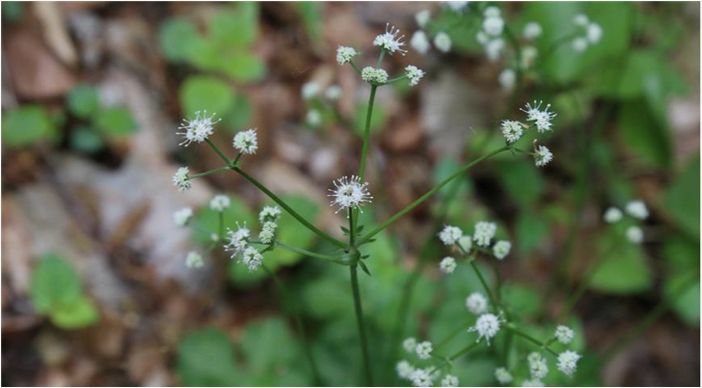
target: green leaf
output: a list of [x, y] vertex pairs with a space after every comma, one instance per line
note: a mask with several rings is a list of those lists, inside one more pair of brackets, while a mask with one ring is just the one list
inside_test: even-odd
[[159, 31], [159, 41], [161, 49], [168, 60], [175, 62], [181, 62], [188, 61], [194, 53], [195, 48], [199, 45], [202, 39], [198, 33], [196, 25], [188, 20], [180, 18], [172, 18], [163, 23]]
[[547, 235], [549, 231], [549, 226], [546, 220], [542, 215], [536, 214], [531, 210], [525, 210], [520, 212], [519, 216], [517, 220], [516, 231], [517, 236], [516, 243], [516, 250], [522, 255], [528, 254], [540, 245]]
[[500, 181], [514, 202], [518, 204], [521, 208], [531, 207], [540, 197], [543, 191], [544, 185], [542, 175], [532, 165], [521, 160], [514, 162], [503, 162], [499, 163], [499, 169]]
[[12, 147], [21, 147], [29, 145], [41, 140], [55, 140], [58, 134], [57, 130], [44, 109], [44, 108], [38, 105], [26, 105], [4, 113], [2, 120], [3, 122], [2, 135], [3, 144]]
[[522, 285], [514, 283], [506, 283], [502, 289], [502, 298], [520, 318], [529, 318], [537, 316], [540, 312], [542, 308], [542, 299], [539, 292], [535, 289], [526, 285]]
[[303, 1], [293, 3], [297, 9], [298, 13], [301, 15], [306, 31], [312, 42], [316, 43], [320, 42], [321, 36], [323, 16], [322, 15], [322, 9], [323, 3], [319, 2]]
[[700, 230], [700, 222], [699, 218], [700, 210], [700, 164], [699, 155], [697, 155], [674, 180], [672, 184], [668, 187], [665, 197], [665, 208], [671, 217], [685, 230], [692, 236], [696, 236], [699, 240]]
[[51, 310], [50, 317], [53, 323], [57, 326], [66, 329], [75, 329], [89, 326], [98, 321], [99, 317], [98, 312], [92, 301], [83, 295], [81, 295], [78, 299], [66, 304], [61, 304]]
[[654, 117], [643, 100], [639, 100], [631, 102], [623, 103], [620, 110], [618, 120], [620, 132], [622, 139], [626, 145], [636, 151], [644, 161], [657, 167], [666, 168], [670, 166], [672, 161], [672, 141], [669, 133], [665, 127]]
[[15, 22], [20, 20], [22, 16], [23, 12], [23, 8], [24, 4], [20, 1], [3, 1], [1, 5], [2, 9], [2, 18], [11, 22]]
[[230, 109], [234, 100], [234, 91], [230, 86], [216, 77], [208, 76], [190, 76], [181, 86], [179, 95], [181, 104], [185, 113], [189, 117], [194, 116], [197, 111], [205, 110], [222, 115]]
[[221, 9], [213, 15], [209, 23], [209, 38], [215, 41], [217, 45], [227, 48], [244, 48], [253, 44], [257, 35], [258, 23], [258, 7], [256, 3], [250, 2], [243, 2], [238, 4], [236, 8], [232, 9]]
[[183, 385], [188, 386], [237, 386], [239, 382], [233, 347], [225, 333], [213, 328], [209, 328], [192, 332], [180, 341], [178, 348], [177, 371]]
[[71, 90], [68, 95], [68, 109], [76, 116], [82, 118], [87, 118], [96, 113], [99, 108], [99, 98], [97, 90], [93, 87], [88, 85], [79, 85]]
[[673, 309], [682, 320], [689, 325], [694, 326], [698, 326], [700, 321], [700, 282], [698, 278], [694, 282], [690, 283], [690, 273], [677, 273], [668, 278], [665, 285], [665, 291], [667, 299], [672, 299], [673, 305]]
[[610, 229], [609, 233], [598, 240], [598, 255], [603, 256], [602, 261], [595, 272], [590, 283], [590, 288], [603, 292], [615, 294], [627, 294], [636, 293], [648, 290], [652, 284], [652, 275], [640, 246], [629, 242], [626, 238]]
[[218, 68], [222, 70], [226, 75], [237, 81], [249, 82], [259, 80], [265, 75], [266, 67], [262, 60], [253, 54], [242, 52], [237, 52], [230, 55], [226, 55], [222, 57], [222, 61], [218, 64]]
[[235, 95], [234, 102], [226, 113], [222, 112], [222, 125], [232, 133], [237, 132], [243, 128], [248, 127], [248, 124], [251, 123], [253, 112], [253, 108], [251, 103], [247, 97], [243, 95]]
[[124, 108], [114, 108], [106, 108], [96, 115], [95, 125], [100, 132], [109, 137], [121, 137], [132, 133], [136, 130], [137, 125], [128, 109]]
[[103, 140], [95, 130], [89, 127], [80, 126], [73, 129], [71, 133], [70, 144], [72, 149], [88, 153], [93, 153], [99, 151], [104, 145]]
[[62, 306], [70, 306], [78, 302], [82, 297], [81, 283], [78, 275], [70, 264], [59, 256], [52, 254], [46, 254], [32, 272], [30, 290], [32, 304], [39, 313], [48, 313]]

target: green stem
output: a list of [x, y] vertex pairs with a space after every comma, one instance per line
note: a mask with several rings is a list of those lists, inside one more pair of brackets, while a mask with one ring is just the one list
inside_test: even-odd
[[220, 242], [224, 239], [224, 219], [223, 212], [219, 211], [221, 212], [218, 212], [218, 236]]
[[493, 156], [509, 149], [509, 146], [505, 146], [480, 157], [468, 163], [421, 196], [413, 202], [387, 219], [380, 225], [359, 240], [359, 244], [365, 243], [378, 233], [380, 232], [414, 209], [429, 198], [454, 179], [460, 176], [475, 165]]
[[293, 246], [291, 246], [276, 240], [275, 245], [292, 252], [311, 257], [339, 264], [345, 265], [349, 265], [348, 261], [341, 259], [335, 256], [321, 254], [301, 248]]
[[320, 237], [337, 246], [345, 248], [346, 244], [340, 241], [326, 233], [320, 230], [295, 211], [286, 203], [261, 183], [246, 173], [240, 168], [237, 166], [233, 166], [232, 169], [263, 192], [295, 218], [304, 226], [316, 234]]
[[204, 139], [207, 143], [218, 155], [228, 166], [231, 166], [232, 162], [210, 139]]
[[497, 313], [499, 312], [499, 304], [494, 296], [492, 291], [489, 287], [485, 279], [479, 269], [478, 269], [474, 258], [469, 258], [471, 267], [479, 279], [482, 286], [487, 294], [494, 312]]
[[364, 181], [365, 178], [366, 162], [369, 144], [370, 132], [371, 121], [373, 110], [374, 103], [376, 92], [378, 85], [372, 85], [371, 88], [367, 111], [366, 115], [366, 119], [364, 131], [363, 136], [363, 142], [360, 161], [359, 174], [361, 181]]
[[[296, 306], [292, 306], [291, 310], [291, 314], [296, 327], [296, 329], [302, 340], [302, 345], [304, 352], [309, 364], [315, 386], [321, 386], [322, 384], [321, 378], [312, 352], [312, 348], [306, 333], [298, 310]], [[271, 276], [274, 281], [283, 300], [289, 300], [290, 294], [276, 273], [263, 264], [262, 266], [267, 273]]]
[[448, 361], [453, 361], [460, 357], [464, 355], [479, 345], [480, 345], [480, 342], [476, 341], [475, 342], [465, 347], [454, 354], [448, 358], [450, 360]]
[[465, 321], [440, 341], [436, 345], [435, 349], [439, 349], [460, 333], [466, 331], [466, 327], [475, 319], [473, 318], [470, 319]]
[[202, 177], [218, 173], [224, 171], [229, 170], [228, 166], [218, 168], [199, 173], [191, 175], [190, 178], [192, 179], [200, 177]]
[[511, 323], [507, 323], [506, 328], [515, 334], [522, 337], [535, 344], [557, 357], [558, 353], [554, 351], [543, 342], [524, 332], [518, 329], [515, 325]]
[[362, 354], [362, 359], [365, 378], [365, 386], [373, 386], [372, 373], [371, 375], [370, 365], [365, 328], [363, 320], [363, 314], [359, 289], [357, 271], [357, 264], [350, 265], [350, 273], [352, 290], [354, 301], [354, 306], [358, 330], [361, 342]]

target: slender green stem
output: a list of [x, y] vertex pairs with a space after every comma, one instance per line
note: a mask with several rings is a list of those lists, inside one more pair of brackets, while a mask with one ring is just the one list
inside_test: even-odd
[[355, 231], [354, 218], [354, 214], [355, 212], [353, 208], [349, 208], [347, 213], [349, 229], [349, 246], [350, 248], [355, 246]]
[[386, 82], [383, 84], [386, 85], [391, 84], [404, 79], [408, 78], [406, 74], [403, 74], [396, 77], [390, 79]]
[[204, 139], [207, 143], [229, 167], [232, 163], [230, 159], [209, 139]]
[[460, 176], [475, 165], [493, 156], [509, 149], [509, 146], [505, 146], [480, 157], [468, 163], [460, 168], [455, 172], [407, 206], [387, 219], [380, 225], [364, 236], [360, 239], [359, 244], [365, 243], [378, 233], [380, 232], [414, 209], [429, 198], [454, 179]]
[[[312, 353], [312, 348], [306, 333], [298, 310], [296, 306], [290, 307], [292, 317], [296, 327], [296, 329], [302, 340], [302, 345], [304, 352], [309, 364], [315, 386], [321, 386], [322, 383], [318, 368]], [[261, 265], [267, 273], [271, 276], [278, 289], [279, 293], [282, 297], [283, 300], [289, 300], [291, 293], [289, 293], [283, 282], [278, 276], [276, 272], [271, 270], [264, 264]]]
[[352, 61], [349, 62], [353, 69], [360, 75], [362, 72], [360, 68]]
[[465, 347], [454, 354], [448, 358], [450, 360], [448, 361], [453, 361], [462, 356], [466, 354], [479, 345], [480, 345], [480, 342], [476, 341], [471, 344]]
[[316, 234], [320, 237], [337, 246], [346, 248], [346, 244], [340, 241], [328, 234], [320, 230], [290, 207], [290, 206], [272, 192], [264, 185], [246, 173], [240, 168], [237, 166], [233, 166], [232, 169], [263, 192], [295, 218], [304, 226]]
[[493, 293], [475, 262], [474, 258], [470, 258], [470, 263], [471, 267], [479, 279], [482, 286], [487, 294], [490, 301], [492, 307], [496, 314], [499, 310], [498, 307], [500, 306], [497, 301]]
[[435, 349], [439, 349], [440, 348], [446, 344], [457, 335], [461, 333], [462, 332], [466, 331], [467, 327], [474, 319], [475, 318], [469, 318], [471, 319], [465, 321], [462, 323], [445, 337], [441, 340], [439, 341], [435, 347]]
[[372, 116], [374, 103], [376, 92], [378, 85], [372, 85], [367, 109], [365, 126], [363, 136], [363, 142], [360, 161], [359, 172], [359, 176], [362, 182], [365, 179], [366, 163], [367, 156], [369, 144], [371, 120]]
[[218, 214], [218, 238], [221, 242], [224, 238], [224, 219], [223, 212], [219, 211], [221, 212], [217, 212]]
[[276, 240], [275, 245], [292, 252], [296, 253], [310, 257], [340, 264], [345, 265], [350, 265], [349, 261], [344, 259], [337, 256], [334, 256], [322, 254], [311, 251], [301, 248], [289, 245], [282, 242]]
[[358, 283], [357, 268], [357, 264], [350, 265], [350, 273], [352, 290], [354, 301], [354, 306], [358, 330], [361, 342], [362, 354], [362, 359], [365, 378], [365, 386], [372, 386], [373, 384], [372, 376], [370, 367], [370, 363], [367, 344], [367, 340], [363, 318], [363, 314], [361, 300]]
[[537, 339], [523, 331], [519, 329], [512, 323], [507, 323], [506, 328], [515, 334], [539, 346], [553, 355], [557, 357], [558, 353], [553, 350], [545, 343]]
[[380, 67], [382, 63], [382, 61], [385, 55], [385, 50], [383, 49], [381, 49], [379, 55], [378, 61], [377, 62], [376, 67]]
[[192, 179], [196, 178], [203, 177], [214, 174], [224, 171], [229, 170], [228, 166], [218, 168], [199, 173], [191, 175], [190, 178]]

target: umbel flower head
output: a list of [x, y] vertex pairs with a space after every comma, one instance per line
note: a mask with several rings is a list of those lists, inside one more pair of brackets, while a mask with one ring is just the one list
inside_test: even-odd
[[413, 337], [408, 337], [403, 341], [402, 345], [405, 351], [409, 353], [413, 353], [415, 351], [417, 344], [417, 340]]
[[230, 206], [230, 199], [228, 196], [224, 195], [216, 195], [216, 196], [212, 198], [209, 204], [210, 209], [217, 212], [222, 212]]
[[456, 262], [454, 258], [449, 256], [447, 256], [442, 259], [439, 265], [441, 272], [445, 273], [446, 274], [450, 274], [454, 272], [456, 268]]
[[193, 120], [184, 119], [178, 129], [182, 131], [176, 133], [183, 136], [183, 140], [179, 145], [187, 146], [193, 142], [202, 142], [208, 138], [214, 131], [214, 125], [221, 120], [215, 118], [215, 114], [210, 115], [208, 116], [206, 111], [197, 111]]
[[276, 222], [269, 221], [264, 223], [261, 230], [259, 234], [259, 240], [264, 244], [271, 244], [274, 240], [276, 231], [278, 226]]
[[240, 226], [237, 222], [237, 229], [235, 230], [228, 229], [226, 237], [228, 242], [224, 247], [226, 251], [232, 252], [231, 257], [232, 258], [239, 254], [243, 253], [248, 246], [248, 240], [251, 234], [250, 230], [244, 226]]
[[354, 48], [345, 46], [339, 46], [337, 49], [336, 59], [339, 64], [343, 65], [351, 62], [352, 60], [358, 53]]
[[468, 329], [469, 332], [478, 332], [478, 337], [476, 341], [479, 341], [484, 338], [489, 346], [490, 339], [496, 336], [501, 326], [501, 318], [491, 313], [487, 313], [480, 316], [477, 320], [474, 326]]
[[409, 379], [411, 375], [414, 371], [415, 370], [413, 366], [407, 361], [406, 360], [402, 360], [396, 364], [396, 371], [398, 375], [399, 378], [404, 379]]
[[493, 247], [493, 253], [496, 258], [500, 260], [504, 259], [509, 253], [511, 249], [511, 244], [509, 241], [503, 240], [499, 240]]
[[263, 257], [259, 251], [255, 248], [249, 245], [243, 252], [241, 258], [241, 262], [251, 271], [255, 271], [262, 265]]
[[507, 120], [503, 120], [501, 124], [501, 129], [502, 133], [506, 140], [509, 144], [513, 143], [519, 140], [523, 134], [523, 125], [520, 121]]
[[536, 167], [541, 167], [546, 165], [553, 160], [553, 154], [546, 146], [540, 145], [536, 147], [534, 154], [535, 162]]
[[501, 384], [507, 384], [511, 383], [513, 379], [512, 376], [507, 369], [503, 367], [498, 367], [500, 368], [496, 368], [494, 374], [497, 381]]
[[548, 367], [547, 362], [544, 356], [537, 352], [533, 352], [528, 355], [527, 360], [529, 367], [531, 377], [536, 380], [540, 380], [544, 378], [548, 373]]
[[185, 262], [187, 268], [191, 268], [196, 269], [202, 268], [204, 265], [204, 263], [201, 255], [194, 251], [192, 251], [187, 254]]
[[459, 381], [457, 377], [453, 375], [449, 374], [447, 374], [441, 381], [441, 386], [444, 387], [457, 387], [459, 383]]
[[413, 65], [408, 65], [410, 66], [405, 67], [405, 73], [407, 77], [410, 81], [410, 85], [412, 86], [416, 86], [423, 76], [424, 76], [425, 72]]
[[363, 80], [372, 84], [383, 84], [387, 82], [389, 77], [387, 72], [380, 68], [375, 68], [371, 66], [367, 66], [362, 69], [361, 73], [361, 77]]
[[557, 113], [549, 111], [551, 105], [547, 104], [542, 110], [543, 101], [534, 101], [531, 103], [527, 103], [525, 107], [520, 109], [527, 114], [527, 121], [533, 121], [539, 133], [550, 131], [552, 126], [551, 122]]
[[628, 203], [627, 202], [625, 210], [632, 217], [644, 220], [648, 218], [649, 214], [648, 210], [644, 202], [640, 200], [635, 200]]
[[371, 202], [373, 198], [370, 194], [367, 188], [368, 184], [366, 181], [362, 183], [360, 177], [353, 175], [350, 177], [344, 176], [333, 181], [334, 188], [329, 189], [330, 193], [328, 195], [331, 199], [330, 206], [337, 206], [336, 212], [346, 209], [360, 208], [363, 204]]
[[497, 227], [495, 223], [483, 221], [479, 221], [481, 222], [476, 223], [473, 238], [477, 245], [482, 247], [486, 247], [490, 245], [491, 240], [494, 236], [496, 232]]
[[254, 154], [258, 148], [257, 137], [256, 129], [251, 129], [239, 132], [234, 136], [233, 141], [233, 147], [243, 154]]
[[423, 341], [423, 342], [417, 344], [415, 350], [416, 353], [418, 357], [419, 358], [423, 360], [429, 359], [431, 356], [431, 352], [433, 351], [433, 347], [431, 342], [427, 341]]
[[438, 235], [439, 239], [441, 240], [443, 244], [449, 246], [454, 244], [464, 235], [461, 229], [455, 226], [445, 225], [442, 231]]
[[466, 306], [469, 311], [476, 315], [484, 314], [487, 310], [487, 300], [485, 296], [479, 292], [472, 292], [466, 299]]
[[434, 374], [432, 368], [416, 368], [409, 377], [414, 387], [428, 387], [432, 386], [434, 379]]
[[451, 38], [447, 33], [443, 32], [439, 32], [434, 38], [434, 44], [437, 49], [443, 53], [446, 53], [450, 51], [452, 44]]
[[577, 367], [577, 363], [581, 357], [578, 353], [569, 350], [563, 352], [559, 354], [558, 359], [557, 368], [566, 375], [571, 376], [576, 371]]
[[558, 341], [559, 342], [563, 344], [568, 344], [572, 341], [574, 337], [574, 333], [573, 330], [568, 327], [563, 325], [558, 325], [555, 331], [554, 336]]
[[172, 178], [173, 184], [177, 187], [179, 191], [186, 191], [192, 187], [192, 183], [189, 174], [190, 172], [188, 167], [179, 167], [176, 171]]
[[372, 44], [379, 47], [387, 52], [391, 54], [398, 52], [405, 56], [407, 50], [403, 49], [404, 43], [404, 35], [400, 35], [400, 30], [393, 25], [387, 23], [385, 32], [381, 34], [376, 36]]
[[280, 217], [281, 213], [281, 209], [276, 206], [264, 206], [259, 213], [258, 217], [261, 223], [270, 222], [277, 222]]
[[185, 207], [173, 213], [173, 218], [174, 222], [176, 225], [181, 227], [186, 225], [193, 215], [193, 210], [189, 207]]
[[603, 219], [608, 223], [615, 223], [621, 220], [623, 216], [621, 210], [615, 207], [609, 207], [605, 212], [603, 216]]

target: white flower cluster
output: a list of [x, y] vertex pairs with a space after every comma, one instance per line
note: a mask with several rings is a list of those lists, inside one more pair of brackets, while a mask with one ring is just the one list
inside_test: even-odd
[[493, 62], [498, 60], [505, 46], [505, 42], [502, 36], [504, 28], [504, 22], [499, 8], [495, 6], [490, 6], [485, 9], [483, 16], [482, 29], [478, 33], [476, 37], [477, 41], [483, 46], [488, 60], [493, 61]]
[[403, 49], [404, 43], [404, 35], [400, 35], [400, 30], [390, 23], [386, 23], [386, 31], [383, 33], [376, 36], [373, 42], [373, 45], [379, 47], [389, 54], [393, 54], [397, 52], [405, 56], [407, 50]]
[[193, 211], [191, 207], [186, 207], [173, 212], [173, 221], [177, 226], [182, 227], [186, 225], [193, 216]]
[[574, 17], [573, 22], [580, 33], [571, 41], [571, 45], [574, 50], [581, 53], [585, 51], [590, 46], [596, 44], [601, 40], [603, 33], [602, 27], [598, 24], [590, 21], [586, 15], [582, 14], [579, 14]]
[[233, 141], [233, 147], [241, 153], [244, 154], [254, 154], [258, 148], [257, 134], [256, 129], [248, 129], [248, 130], [239, 132], [234, 136]]
[[[410, 40], [410, 45], [419, 53], [423, 55], [427, 54], [431, 47], [429, 36], [424, 30], [430, 19], [432, 13], [428, 10], [423, 10], [415, 14], [415, 19], [420, 29], [414, 32]], [[437, 50], [443, 53], [449, 52], [452, 46], [452, 42], [450, 36], [445, 32], [441, 31], [434, 36], [433, 43]], [[455, 2], [458, 3], [466, 3], [464, 2]]]
[[[552, 130], [552, 120], [557, 116], [555, 112], [550, 111], [551, 104], [543, 105], [543, 101], [534, 101], [526, 104], [524, 108], [520, 108], [526, 115], [526, 122], [532, 122], [538, 133], [544, 133]], [[503, 120], [501, 124], [501, 131], [507, 143], [510, 144], [516, 143], [523, 135], [525, 130], [530, 126], [520, 121], [510, 120]], [[546, 165], [552, 161], [553, 155], [551, 151], [545, 146], [535, 144], [533, 154], [536, 166], [541, 167]]]
[[486, 313], [479, 316], [474, 325], [468, 329], [468, 332], [477, 332], [478, 336], [475, 342], [479, 342], [481, 339], [485, 339], [487, 344], [490, 345], [490, 340], [496, 336], [500, 329], [503, 322], [502, 318], [498, 316], [491, 313]]
[[192, 182], [190, 176], [190, 171], [188, 167], [179, 167], [176, 171], [172, 178], [173, 184], [177, 187], [179, 191], [186, 191], [192, 187]]
[[182, 131], [176, 133], [183, 136], [183, 140], [179, 145], [187, 146], [193, 142], [197, 142], [197, 143], [205, 141], [214, 131], [214, 125], [221, 120], [215, 118], [215, 114], [210, 115], [208, 116], [206, 111], [197, 111], [193, 120], [184, 119], [178, 129]]
[[530, 373], [532, 381], [540, 381], [547, 376], [549, 370], [548, 366], [547, 361], [543, 355], [537, 352], [533, 352], [528, 355], [527, 359]]
[[[492, 244], [492, 253], [497, 259], [502, 260], [511, 252], [511, 242], [504, 240], [497, 241], [493, 246], [492, 242], [497, 230], [497, 225], [492, 222], [481, 221], [475, 224], [473, 236], [465, 235], [461, 229], [455, 226], [447, 225], [439, 232], [438, 236], [442, 243], [447, 246], [452, 246], [456, 244], [467, 255], [470, 251], [474, 242], [479, 248], [489, 248]], [[445, 273], [444, 266], [453, 267], [451, 273], [455, 268], [455, 259], [452, 264], [442, 261], [440, 267]]]
[[574, 333], [573, 330], [568, 327], [563, 325], [559, 325], [556, 329], [554, 335], [554, 336], [558, 341], [559, 342], [563, 344], [568, 344], [572, 341], [574, 337]]
[[407, 77], [410, 81], [410, 85], [412, 86], [416, 86], [423, 77], [425, 73], [420, 69], [413, 65], [408, 65], [410, 66], [405, 67], [405, 73]]
[[[648, 218], [649, 212], [644, 202], [640, 200], [634, 200], [627, 203], [624, 209], [626, 214], [636, 221], [642, 221]], [[639, 244], [643, 242], [644, 236], [642, 228], [638, 225], [631, 225], [627, 227], [625, 234], [628, 240], [635, 244]], [[618, 207], [609, 207], [604, 213], [603, 218], [606, 223], [613, 224], [623, 220], [624, 214]]]
[[570, 350], [559, 353], [557, 367], [560, 371], [569, 376], [572, 376], [575, 372], [577, 368], [577, 363], [581, 357], [578, 353]]
[[216, 195], [216, 196], [212, 198], [209, 204], [210, 209], [217, 212], [222, 212], [226, 209], [230, 207], [230, 199], [228, 196], [224, 195]]
[[201, 255], [194, 251], [192, 251], [188, 253], [186, 257], [185, 264], [187, 268], [195, 269], [199, 269], [203, 267], [204, 266], [204, 262]]
[[[398, 377], [404, 380], [408, 380], [413, 386], [420, 387], [431, 387], [440, 376], [439, 370], [433, 366], [429, 366], [422, 368], [416, 367], [406, 360], [401, 360], [396, 365], [395, 369]], [[419, 342], [419, 344], [415, 338], [411, 337], [403, 341], [402, 346], [409, 355], [416, 358], [420, 363], [424, 363], [432, 357], [433, 346], [431, 342], [427, 341]], [[450, 374], [446, 374], [440, 381], [440, 385], [444, 387], [456, 387], [459, 383], [458, 378]]]
[[482, 293], [478, 292], [472, 292], [466, 299], [466, 306], [469, 311], [473, 314], [478, 315], [485, 313], [487, 310], [488, 303], [486, 297]]
[[340, 46], [337, 48], [336, 59], [339, 65], [349, 64], [358, 53], [354, 48], [345, 46]]
[[498, 382], [499, 383], [504, 385], [512, 382], [513, 378], [509, 371], [504, 367], [497, 367], [494, 372], [495, 378]]
[[334, 188], [329, 189], [330, 193], [328, 195], [331, 199], [330, 206], [336, 206], [337, 208], [336, 212], [346, 209], [360, 208], [363, 204], [372, 202], [373, 198], [367, 188], [368, 184], [367, 182], [361, 183], [360, 177], [353, 175], [350, 177], [344, 176], [333, 181]]
[[[543, 379], [548, 375], [549, 369], [547, 360], [544, 355], [538, 352], [532, 352], [527, 357], [527, 361], [530, 374], [530, 379], [523, 383], [527, 386], [544, 386]], [[567, 350], [557, 355], [557, 369], [568, 376], [572, 376], [575, 372], [577, 368], [577, 363], [582, 356], [572, 350]], [[556, 329], [552, 340], [554, 339], [563, 344], [567, 344], [571, 343], [574, 337], [574, 331], [567, 326], [559, 325]]]
[[454, 258], [449, 256], [447, 256], [442, 259], [439, 265], [440, 271], [446, 274], [450, 274], [454, 272], [456, 268], [456, 262]]
[[367, 66], [362, 69], [361, 73], [361, 77], [363, 80], [372, 84], [379, 85], [383, 84], [387, 82], [389, 78], [388, 73], [384, 69], [380, 68], [375, 68], [371, 66]]
[[281, 213], [281, 209], [276, 206], [264, 206], [258, 215], [262, 228], [258, 236], [261, 243], [266, 244], [270, 244], [274, 242], [276, 229], [277, 231], [278, 223]]

